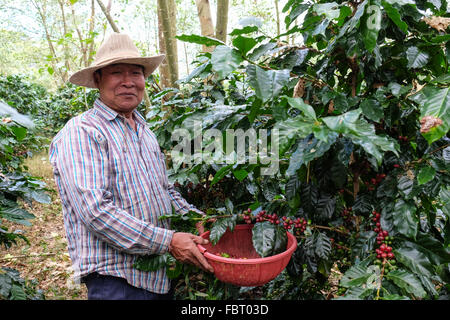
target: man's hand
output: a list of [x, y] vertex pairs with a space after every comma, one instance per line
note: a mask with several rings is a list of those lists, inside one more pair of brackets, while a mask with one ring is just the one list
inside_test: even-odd
[[173, 235], [172, 240], [169, 247], [169, 251], [175, 259], [183, 263], [190, 263], [195, 265], [206, 271], [213, 272], [215, 271], [207, 261], [203, 255], [198, 249], [196, 244], [207, 244], [208, 240], [190, 233], [179, 232], [175, 232]]

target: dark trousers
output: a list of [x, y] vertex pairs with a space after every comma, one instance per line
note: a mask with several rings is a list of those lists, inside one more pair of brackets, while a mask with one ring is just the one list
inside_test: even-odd
[[135, 287], [127, 283], [126, 279], [107, 275], [101, 275], [97, 273], [92, 273], [82, 279], [82, 281], [86, 284], [88, 291], [88, 300], [169, 300], [173, 299], [173, 293], [161, 294], [153, 293], [144, 289]]

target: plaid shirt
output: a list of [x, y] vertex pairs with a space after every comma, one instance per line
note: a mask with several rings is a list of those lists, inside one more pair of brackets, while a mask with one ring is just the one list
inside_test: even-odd
[[146, 124], [145, 120], [137, 111], [133, 112], [137, 130], [133, 130], [123, 117], [100, 101], [96, 100], [93, 108], [70, 120], [54, 138], [50, 146], [49, 155], [61, 200], [69, 252], [73, 265], [75, 281], [92, 272], [125, 278], [131, 285], [157, 293], [167, 293], [171, 285], [164, 269], [154, 272], [142, 272], [132, 267], [138, 255], [167, 253], [174, 231], [170, 227], [168, 220], [158, 220], [159, 216], [172, 213], [172, 205], [177, 213], [184, 213], [190, 210], [201, 212], [186, 202], [168, 181], [164, 156], [159, 147], [156, 137]]

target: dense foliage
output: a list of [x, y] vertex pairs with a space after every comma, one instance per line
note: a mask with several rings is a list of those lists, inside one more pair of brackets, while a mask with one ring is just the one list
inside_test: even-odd
[[[28, 242], [25, 234], [19, 228], [11, 232], [8, 226], [12, 223], [26, 226], [30, 226], [34, 215], [24, 207], [23, 202], [31, 205], [33, 200], [42, 203], [49, 203], [50, 199], [44, 182], [26, 172], [26, 168], [23, 164], [25, 158], [31, 152], [41, 147], [33, 127], [27, 127], [21, 123], [33, 122], [0, 101], [0, 107], [3, 115], [0, 120], [0, 243], [2, 247], [9, 248], [20, 240]], [[43, 294], [35, 288], [36, 282], [22, 279], [17, 270], [1, 267], [0, 272], [0, 299], [43, 299]]]
[[[162, 100], [161, 108], [150, 114], [149, 120], [171, 162], [171, 180], [176, 181], [180, 191], [211, 216], [224, 215], [231, 207], [237, 217], [248, 208], [252, 208], [253, 222], [262, 210], [271, 215], [306, 219], [309, 225], [298, 235], [299, 245], [286, 271], [262, 289], [266, 298], [297, 299], [338, 297], [348, 299], [439, 299], [448, 297], [450, 218], [449, 164], [450, 160], [449, 117], [450, 112], [448, 18], [447, 1], [379, 0], [351, 1], [289, 1], [282, 11], [289, 13], [285, 21], [289, 29], [288, 34], [301, 34], [305, 42], [302, 46], [283, 42], [282, 37], [271, 38], [261, 33], [259, 19], [244, 19], [240, 29], [233, 29], [231, 46], [210, 38], [193, 35], [178, 36], [179, 40], [215, 46], [214, 52], [198, 55], [196, 70], [180, 82], [183, 89], [173, 89], [170, 99]], [[270, 136], [279, 131], [279, 171], [273, 175], [263, 175], [260, 170], [268, 167], [267, 159], [258, 154], [258, 163], [250, 163], [251, 153], [243, 161], [207, 163], [184, 157], [184, 163], [172, 158], [172, 151], [181, 140], [172, 141], [173, 133], [182, 127], [190, 132], [189, 146], [195, 150], [196, 139], [202, 139], [194, 129], [194, 123], [201, 123], [201, 132], [214, 128], [222, 132], [225, 151], [226, 129], [266, 129]], [[175, 219], [179, 228], [191, 228], [198, 217]], [[225, 196], [208, 200], [219, 186]], [[275, 140], [269, 138], [267, 150], [271, 150]], [[301, 15], [305, 17], [299, 25], [293, 23]], [[158, 102], [167, 91], [153, 97]], [[213, 142], [202, 137], [206, 147]], [[329, 279], [340, 278], [337, 286]], [[187, 282], [187, 274], [177, 279]], [[203, 289], [201, 297], [210, 297]], [[236, 217], [237, 224], [245, 221]]]

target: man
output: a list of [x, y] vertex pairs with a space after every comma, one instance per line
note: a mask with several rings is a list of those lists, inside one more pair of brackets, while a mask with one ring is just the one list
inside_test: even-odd
[[114, 33], [101, 46], [92, 65], [72, 75], [69, 81], [77, 85], [99, 89], [100, 96], [95, 102], [93, 108], [70, 120], [54, 138], [50, 146], [49, 155], [62, 203], [68, 246], [76, 278], [86, 283], [88, 290], [88, 299], [167, 299], [172, 297], [170, 282], [163, 269], [155, 272], [142, 272], [132, 267], [138, 255], [171, 253], [179, 261], [193, 264], [210, 272], [214, 272], [195, 244], [206, 244], [207, 240], [189, 233], [174, 232], [167, 221], [157, 219], [162, 215], [172, 213], [172, 205], [178, 214], [197, 209], [186, 202], [168, 182], [164, 156], [160, 149], [155, 136], [136, 109], [142, 100], [145, 88], [145, 80], [158, 66], [165, 56], [141, 57], [129, 35]]

